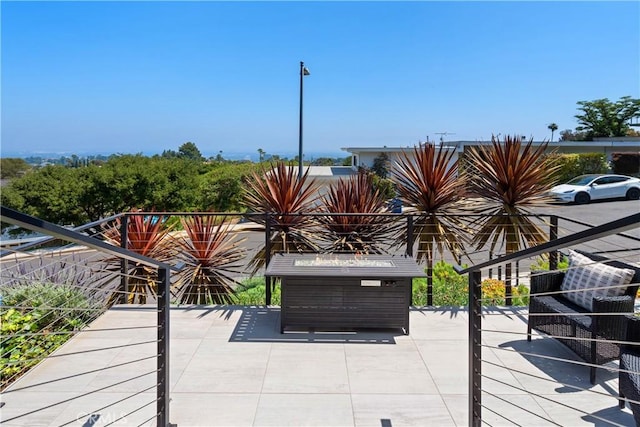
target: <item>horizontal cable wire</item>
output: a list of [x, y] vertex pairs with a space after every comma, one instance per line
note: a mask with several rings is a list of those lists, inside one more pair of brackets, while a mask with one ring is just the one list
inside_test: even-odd
[[[57, 402], [48, 405], [22, 414], [17, 415], [7, 419], [1, 421], [6, 422], [4, 423], [17, 419], [57, 406], [61, 404], [70, 402], [72, 401], [107, 389], [113, 387], [150, 375], [158, 372], [158, 370], [154, 370], [119, 382], [93, 390], [85, 392], [83, 394], [76, 396]], [[157, 383], [152, 387], [156, 387], [158, 385]]]
[[607, 367], [600, 365], [577, 360], [566, 359], [534, 353], [519, 351], [512, 349], [500, 347], [497, 347], [485, 344], [481, 344], [481, 346], [489, 349], [498, 350], [516, 353], [517, 354], [526, 355], [539, 358], [548, 360], [552, 360], [566, 363], [574, 365], [592, 367], [605, 370], [612, 370]]
[[[156, 388], [156, 384], [152, 386], [145, 389], [134, 393], [121, 399], [102, 407], [94, 410], [87, 414], [88, 416], [94, 414], [99, 411], [101, 411], [108, 408], [132, 398], [148, 391]], [[82, 421], [78, 418], [64, 423], [58, 427], [62, 427], [76, 422]], [[155, 418], [154, 416], [148, 420]]]
[[[622, 340], [606, 339], [594, 338], [583, 337], [567, 336], [559, 336], [548, 334], [536, 334], [535, 336], [539, 337], [542, 339], [555, 338], [553, 339], [571, 340], [589, 342], [600, 342], [604, 343], [621, 344], [619, 345], [625, 344], [633, 346], [640, 346], [639, 342], [628, 341]], [[499, 330], [481, 329], [481, 332], [485, 332], [494, 333], [515, 335], [522, 336], [526, 336], [530, 335], [525, 332], [503, 331]]]
[[[530, 395], [541, 398], [554, 403], [560, 405], [601, 421], [603, 421], [611, 425], [619, 427], [626, 427], [623, 425], [619, 424], [612, 421], [593, 414], [572, 406], [566, 404], [552, 399], [541, 394], [532, 392], [525, 389], [503, 381], [495, 378], [484, 375], [482, 377], [512, 388], [525, 392]], [[482, 392], [487, 393], [486, 389]]]
[[143, 409], [148, 406], [153, 404], [157, 402], [157, 398], [156, 400], [151, 401], [125, 414], [109, 423], [105, 424], [105, 427], [108, 426], [112, 425], [121, 420], [125, 419], [129, 416]]
[[481, 407], [491, 412], [508, 422], [512, 424], [509, 425], [521, 426], [521, 425], [512, 420], [508, 418], [504, 415], [489, 407], [484, 404], [481, 404]]
[[[107, 276], [101, 279], [107, 283], [105, 284], [111, 283], [115, 289], [104, 288], [99, 286], [95, 287], [88, 287], [86, 283], [56, 283], [51, 277], [46, 278], [26, 276], [20, 277], [5, 277], [5, 281], [10, 280], [17, 282], [19, 282], [14, 285], [19, 286], [21, 281], [40, 282], [47, 282], [55, 285], [66, 286], [84, 291], [92, 291], [95, 293], [104, 292], [117, 293], [122, 292], [115, 286], [119, 286], [118, 279], [124, 276], [136, 280], [136, 279], [145, 281], [143, 282], [157, 285], [158, 280], [148, 276], [137, 276], [130, 274], [122, 274], [121, 272], [117, 271], [102, 269], [104, 270], [98, 270], [94, 268], [87, 267], [90, 273], [94, 275], [97, 273], [103, 273]], [[14, 286], [13, 283], [7, 286]], [[53, 264], [49, 264], [50, 268]]]
[[153, 416], [144, 421], [140, 424], [138, 424], [138, 427], [141, 427], [146, 425], [155, 418], [157, 418], [158, 414], [157, 414]]
[[[152, 326], [129, 327], [115, 328], [107, 328], [97, 329], [87, 328], [79, 330], [59, 332], [44, 332], [32, 333], [16, 334], [11, 336], [19, 336], [28, 337], [33, 336], [56, 335], [73, 334], [74, 336], [76, 335], [94, 332], [118, 331], [123, 330], [151, 329], [158, 329], [159, 326], [154, 325]], [[4, 343], [0, 340], [0, 344]]]
[[[125, 347], [129, 346], [128, 343], [127, 345], [105, 348], [86, 350], [79, 352], [72, 353], [54, 354], [48, 354], [42, 357], [36, 358], [26, 359], [14, 361], [5, 361], [5, 366], [15, 366], [19, 367], [23, 365], [28, 365], [22, 369], [29, 368], [31, 362], [38, 363], [43, 361], [47, 359], [58, 358], [71, 355], [75, 355], [84, 353], [89, 352], [94, 352], [99, 351], [108, 350], [120, 347]], [[19, 371], [7, 378], [4, 378], [4, 381], [7, 386], [12, 383], [26, 372], [24, 371]], [[134, 343], [132, 345], [145, 344], [143, 343]], [[149, 342], [158, 342], [158, 340], [154, 341]], [[153, 356], [153, 357], [157, 357], [157, 354]], [[8, 352], [2, 355], [5, 356]], [[3, 393], [5, 392], [3, 389]]]
[[[57, 358], [71, 355], [75, 355], [95, 352], [128, 347], [147, 344], [152, 343], [156, 343], [160, 340], [151, 340], [147, 341], [135, 343], [131, 343], [123, 345], [104, 347], [96, 349], [92, 349], [66, 353], [60, 354], [49, 355], [41, 358], [36, 358], [24, 360], [21, 362], [34, 361], [38, 361], [43, 360], [49, 358]], [[18, 363], [7, 362], [7, 365], [17, 365]]]
[[[4, 310], [13, 309], [17, 310], [30, 309], [30, 311], [40, 310], [44, 310], [50, 312], [57, 310], [72, 311], [98, 311], [102, 312], [105, 311], [105, 307], [88, 308], [76, 307], [54, 306], [48, 306], [38, 305], [34, 306], [21, 304], [22, 305], [1, 305], [0, 309]], [[68, 298], [67, 302], [71, 301]]]
[[[40, 253], [36, 254], [30, 253], [16, 252], [15, 255], [24, 255], [20, 258], [8, 259], [2, 259], [1, 264], [9, 264], [13, 262], [12, 268], [17, 270], [18, 273], [26, 267], [30, 270], [24, 273], [31, 275], [42, 272], [47, 272], [47, 268], [57, 264], [69, 264], [69, 268], [78, 268], [80, 267], [90, 269], [89, 263], [100, 261], [92, 261], [95, 259], [101, 260], [105, 257], [99, 252], [91, 249], [85, 248], [84, 249], [75, 251], [52, 251], [45, 253]], [[79, 253], [85, 255], [85, 258], [73, 259], [79, 257]], [[35, 262], [39, 262], [41, 264], [37, 266], [31, 265]], [[45, 264], [49, 260], [54, 261]], [[4, 268], [4, 273], [8, 272]]]
[[552, 379], [543, 377], [533, 374], [529, 372], [519, 370], [509, 366], [509, 367], [485, 360], [482, 361], [482, 362], [496, 367], [508, 370], [510, 372], [514, 372], [522, 374], [527, 376], [533, 378], [549, 382], [574, 389], [578, 391], [582, 391], [603, 396], [604, 397], [612, 397], [611, 394], [598, 391], [573, 385]]
[[[57, 318], [53, 318], [47, 325], [44, 325], [39, 329], [46, 332], [42, 333], [39, 333], [45, 336], [48, 334], [47, 330], [55, 325], [59, 320], [64, 319], [68, 311], [73, 311], [73, 309], [68, 310], [65, 308], [59, 308], [63, 313], [59, 316]], [[98, 318], [105, 310], [105, 308], [101, 308], [99, 312], [95, 315], [83, 320], [83, 327], [85, 327]], [[14, 333], [9, 335], [6, 339], [2, 340], [2, 343], [6, 343], [9, 339], [22, 336], [22, 335], [18, 333]], [[48, 313], [43, 314], [43, 318], [47, 316], [57, 308], [51, 308]], [[39, 311], [41, 307], [34, 307], [29, 312]], [[64, 331], [74, 335], [76, 331]], [[60, 335], [64, 333], [62, 332], [52, 333], [53, 334]], [[9, 352], [5, 352], [0, 356], [5, 356]], [[0, 312], [3, 307], [0, 306]]]
[[157, 359], [159, 355], [155, 354], [152, 356], [145, 357], [138, 359], [129, 361], [92, 370], [79, 373], [39, 383], [32, 384], [30, 385], [3, 391], [3, 394], [7, 394], [32, 388], [52, 383], [93, 373], [100, 372], [115, 368], [124, 366], [146, 360], [153, 359]]
[[[563, 426], [555, 422], [550, 419], [528, 409], [523, 407], [496, 394], [483, 390], [483, 394], [484, 393], [495, 398], [511, 405], [512, 406], [522, 410], [537, 417], [550, 423], [559, 426]], [[495, 413], [492, 409], [486, 408], [491, 411]], [[507, 420], [512, 422], [512, 420]]]
[[[532, 296], [539, 297], [544, 296], [565, 295], [594, 290], [607, 289], [614, 289], [618, 288], [625, 289], [631, 286], [638, 286], [637, 282], [624, 285], [601, 286], [586, 288], [567, 290], [549, 291], [537, 293], [528, 296]], [[589, 312], [586, 314], [594, 314], [596, 313]], [[618, 296], [624, 296], [623, 294]], [[578, 314], [583, 314], [581, 313], [575, 313]]]
[[[3, 344], [13, 338], [20, 337], [22, 334], [12, 334], [2, 341], [2, 345]], [[46, 327], [54, 325], [55, 323], [62, 318], [62, 316], [57, 319], [52, 320], [49, 324], [40, 329], [46, 331]], [[102, 313], [101, 311], [97, 316], [92, 317], [94, 318], [87, 319], [87, 324], [98, 318]], [[12, 349], [7, 349], [7, 351], [0, 354], [1, 357], [5, 357], [7, 355], [11, 353]], [[38, 359], [25, 359], [21, 362], [26, 362], [36, 360]], [[56, 357], [51, 355], [46, 355], [40, 360], [50, 357]], [[56, 348], [62, 346], [65, 342], [61, 342]], [[6, 362], [7, 365], [16, 364], [12, 362]], [[46, 332], [38, 336], [47, 336]], [[70, 335], [74, 335], [73, 331], [69, 331]], [[60, 333], [56, 333], [56, 335], [63, 335]], [[33, 335], [32, 338], [36, 338]]]

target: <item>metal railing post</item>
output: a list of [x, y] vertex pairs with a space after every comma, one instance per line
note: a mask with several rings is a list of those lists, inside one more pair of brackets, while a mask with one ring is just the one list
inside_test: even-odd
[[[493, 278], [493, 268], [489, 268], [488, 271], [488, 276], [490, 279]], [[491, 250], [489, 250], [489, 260], [492, 260], [493, 258], [493, 251]]]
[[427, 268], [427, 306], [432, 306], [433, 304], [433, 269], [432, 264], [431, 266], [432, 261], [430, 261], [430, 265]]
[[169, 351], [170, 347], [169, 342], [170, 337], [169, 333], [170, 315], [170, 270], [167, 268], [158, 268], [158, 312], [157, 353], [158, 357], [157, 362], [157, 427], [171, 426], [169, 421], [170, 391], [169, 365], [170, 357]]
[[[267, 213], [265, 217], [265, 268], [269, 265], [271, 256], [271, 222], [272, 220], [271, 215]], [[267, 306], [271, 305], [272, 295], [272, 278], [269, 276], [265, 276], [265, 302]]]
[[508, 262], [505, 266], [505, 303], [508, 307], [512, 305], [512, 264]]
[[[549, 238], [550, 242], [556, 240], [558, 237], [558, 215], [550, 215], [550, 227]], [[558, 264], [558, 250], [554, 250], [549, 252], [549, 270], [553, 271], [557, 270]]]
[[[128, 302], [129, 285], [128, 278], [128, 259], [121, 258], [120, 264], [121, 272], [121, 281], [120, 288], [122, 292], [122, 295], [120, 299], [122, 304], [127, 304]], [[120, 245], [123, 249], [127, 249], [128, 237], [128, 215], [124, 214], [120, 226], [120, 235], [121, 245]]]
[[481, 363], [482, 359], [481, 344], [481, 323], [482, 317], [481, 294], [481, 271], [473, 271], [469, 273], [469, 313], [470, 317], [469, 322], [469, 420], [469, 426], [474, 427], [479, 427], [481, 424], [481, 405], [482, 401], [481, 396]]
[[412, 257], [413, 257], [414, 235], [414, 229], [413, 214], [412, 216], [411, 214], [407, 216], [407, 232], [406, 251], [406, 255]]

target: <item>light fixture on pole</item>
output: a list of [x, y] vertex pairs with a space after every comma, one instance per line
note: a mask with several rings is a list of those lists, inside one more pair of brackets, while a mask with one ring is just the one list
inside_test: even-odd
[[300, 61], [300, 96], [299, 119], [299, 150], [298, 161], [299, 165], [298, 174], [299, 179], [302, 179], [303, 173], [303, 80], [304, 76], [310, 75], [309, 70], [304, 66], [304, 62]]

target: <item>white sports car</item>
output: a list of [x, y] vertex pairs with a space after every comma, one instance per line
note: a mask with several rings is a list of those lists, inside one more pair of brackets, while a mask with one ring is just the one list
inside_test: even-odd
[[640, 199], [640, 179], [623, 175], [607, 174], [590, 174], [578, 176], [565, 184], [556, 186], [551, 189], [549, 194], [555, 201], [566, 202], [574, 202], [580, 204], [588, 203], [593, 200], [616, 198], [626, 198], [630, 200], [636, 200]]

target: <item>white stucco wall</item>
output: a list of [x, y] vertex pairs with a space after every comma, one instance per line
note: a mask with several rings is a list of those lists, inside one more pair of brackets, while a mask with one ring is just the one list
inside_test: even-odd
[[[610, 162], [612, 153], [619, 152], [640, 152], [640, 140], [598, 140], [596, 141], [577, 141], [555, 142], [548, 144], [547, 151], [555, 150], [559, 153], [573, 153], [577, 154], [586, 153], [604, 153]], [[398, 159], [399, 153], [406, 152], [413, 157], [413, 147], [349, 147], [342, 149], [357, 158], [354, 168], [361, 166], [371, 167], [376, 157], [380, 156], [383, 152], [387, 153], [392, 164]], [[491, 142], [485, 141], [453, 141], [448, 143], [447, 149], [456, 151], [450, 162], [450, 167], [458, 158], [458, 154], [464, 152], [465, 148], [472, 146], [489, 144]], [[533, 141], [534, 146], [542, 144], [542, 141]]]
[[[414, 158], [414, 147], [381, 147], [383, 148], [370, 147], [366, 148], [353, 148], [343, 149], [348, 151], [357, 158], [353, 165], [355, 170], [356, 169], [361, 166], [369, 168], [373, 166], [375, 159], [384, 153], [386, 153], [392, 166], [402, 158], [402, 153], [407, 153], [410, 158]], [[449, 163], [450, 168], [456, 161], [458, 157], [457, 147], [453, 146], [448, 146], [444, 148], [449, 151], [455, 151]]]

